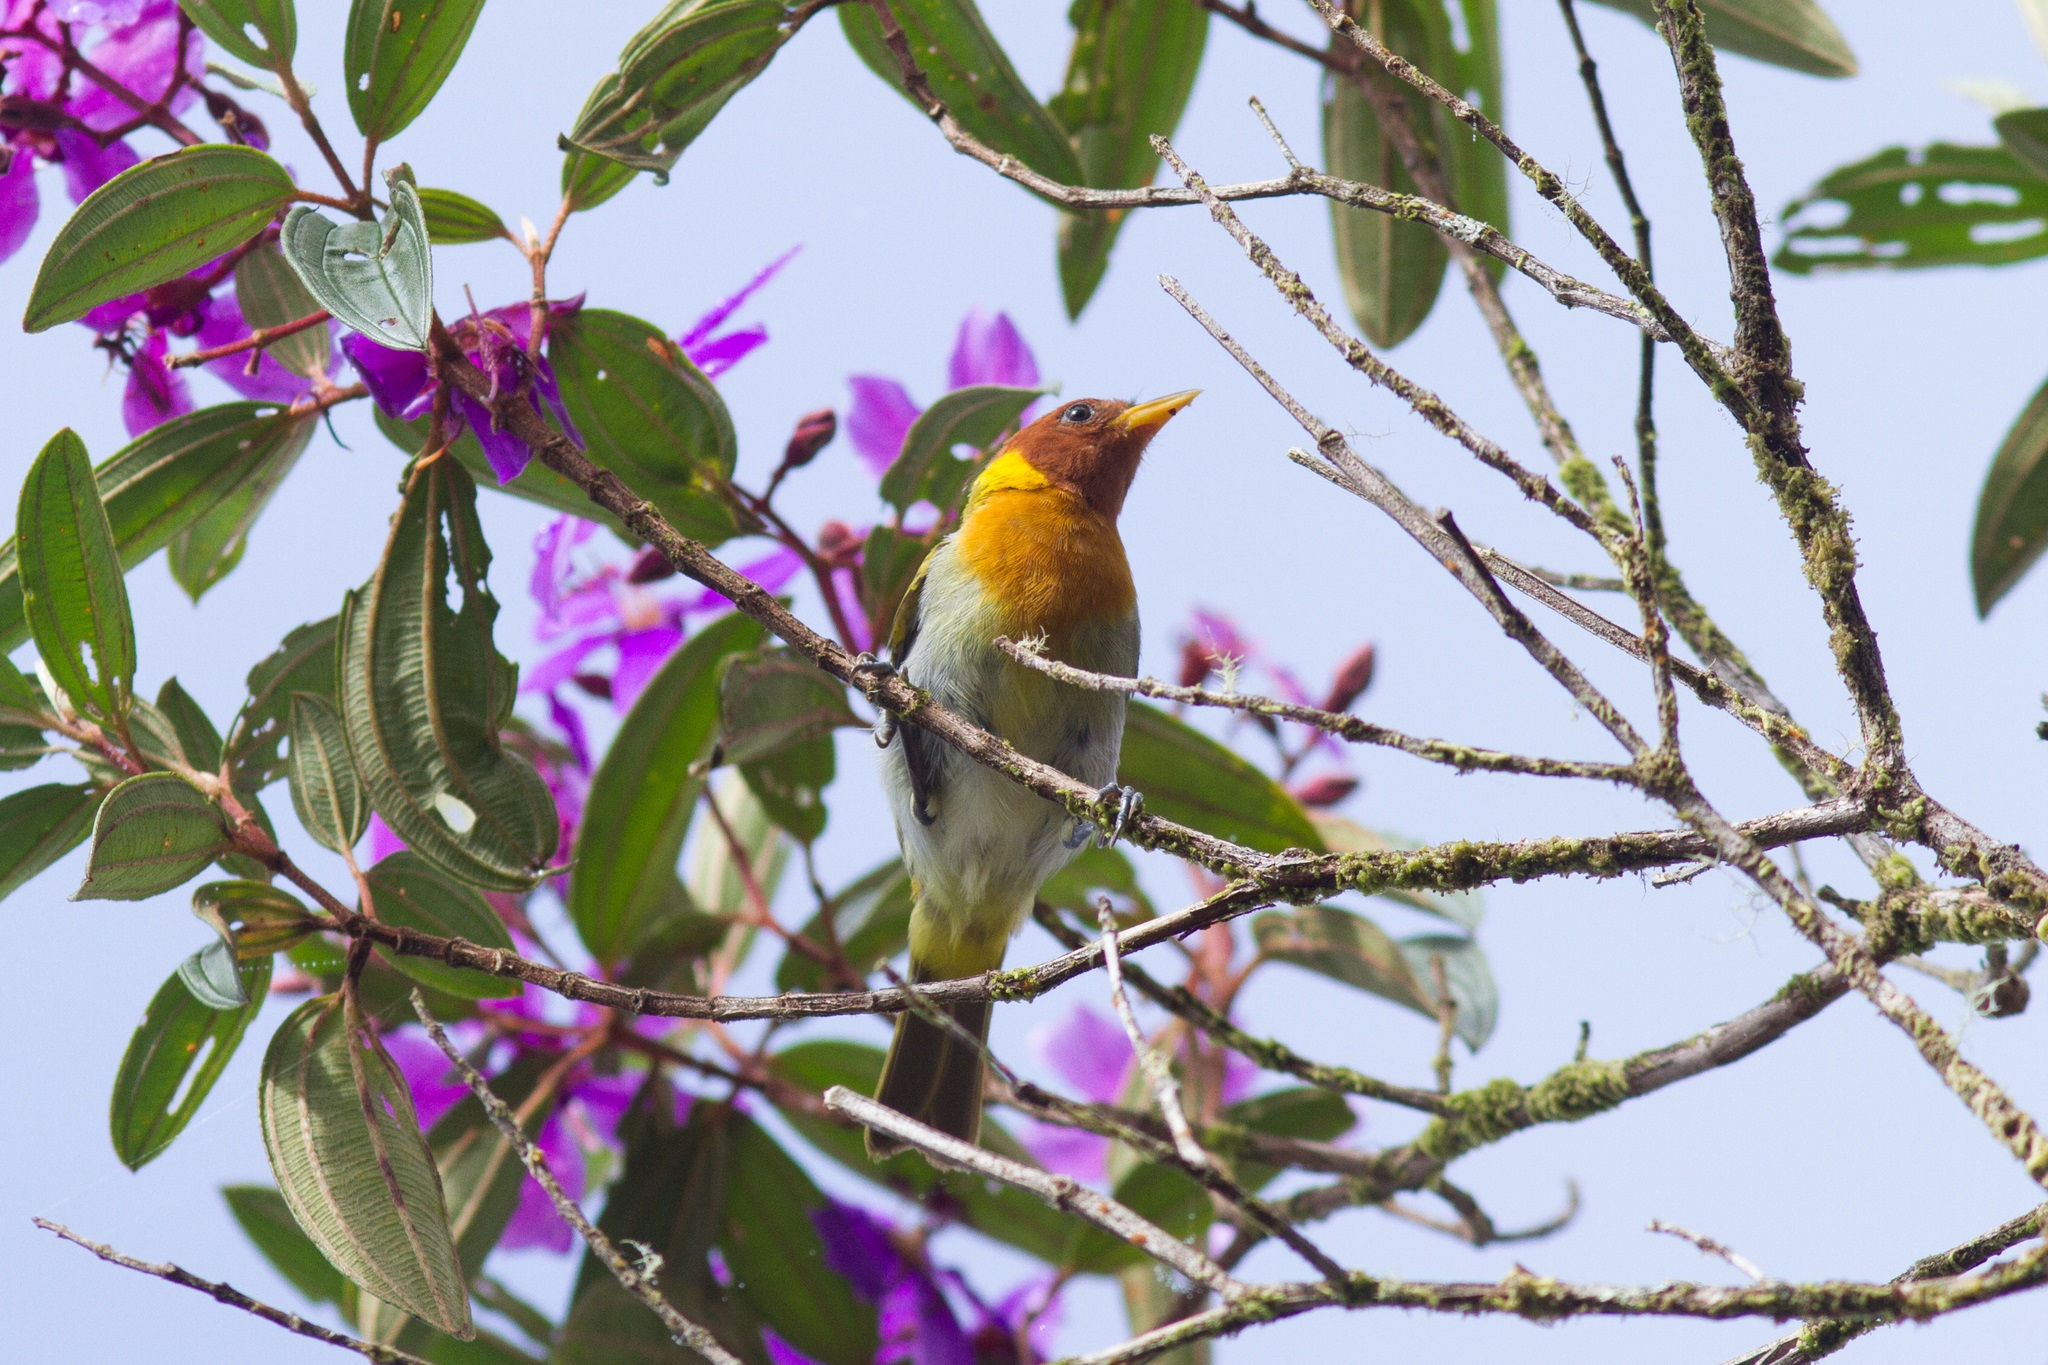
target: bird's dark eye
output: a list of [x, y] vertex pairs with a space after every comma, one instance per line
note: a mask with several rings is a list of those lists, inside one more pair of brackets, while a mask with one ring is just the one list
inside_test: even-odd
[[1095, 408], [1090, 404], [1082, 402], [1069, 405], [1061, 414], [1061, 420], [1068, 423], [1081, 424], [1091, 421], [1095, 415]]

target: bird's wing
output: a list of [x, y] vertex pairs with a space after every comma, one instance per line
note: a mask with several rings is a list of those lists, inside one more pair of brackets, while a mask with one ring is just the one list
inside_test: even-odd
[[[938, 755], [935, 750], [942, 742], [915, 725], [898, 728], [913, 796], [912, 812], [919, 823], [929, 826], [935, 821], [932, 804], [937, 795]], [[922, 594], [934, 554], [928, 554], [911, 581], [896, 611], [887, 648], [889, 662], [901, 672], [908, 663], [920, 629]]]

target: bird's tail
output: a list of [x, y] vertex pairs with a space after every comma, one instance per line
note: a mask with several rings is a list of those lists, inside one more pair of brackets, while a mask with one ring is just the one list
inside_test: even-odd
[[[891, 1108], [969, 1143], [978, 1143], [983, 1108], [984, 1064], [980, 1048], [910, 1010], [899, 1014], [875, 1098]], [[989, 1032], [991, 1002], [984, 1000], [938, 1006], [971, 1038], [984, 1043]], [[905, 1149], [905, 1144], [870, 1129], [865, 1140], [870, 1159], [883, 1160]], [[912, 981], [927, 979], [913, 959]]]

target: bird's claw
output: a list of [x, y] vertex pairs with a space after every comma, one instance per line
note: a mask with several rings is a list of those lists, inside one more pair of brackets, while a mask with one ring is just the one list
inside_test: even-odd
[[856, 656], [850, 670], [856, 674], [869, 674], [879, 677], [887, 677], [898, 676], [898, 670], [894, 664], [870, 651], [864, 651]]
[[1105, 799], [1114, 796], [1118, 802], [1116, 815], [1109, 829], [1098, 836], [1098, 847], [1107, 848], [1120, 840], [1129, 824], [1141, 812], [1143, 805], [1143, 796], [1137, 789], [1112, 782], [1101, 788], [1098, 793], [1098, 798]]

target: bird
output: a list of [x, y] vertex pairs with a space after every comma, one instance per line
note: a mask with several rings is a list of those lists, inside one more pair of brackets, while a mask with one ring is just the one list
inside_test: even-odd
[[[1077, 689], [1017, 663], [992, 643], [999, 636], [1041, 642], [1046, 654], [1082, 669], [1129, 677], [1136, 673], [1140, 636], [1135, 586], [1117, 524], [1142, 456], [1160, 429], [1198, 395], [1192, 390], [1141, 403], [1096, 398], [1070, 401], [1025, 426], [985, 462], [968, 491], [958, 526], [930, 550], [896, 611], [883, 667], [1031, 757], [1120, 800], [1113, 836], [1139, 805], [1138, 793], [1115, 785], [1127, 702], [1124, 693]], [[909, 938], [911, 983], [961, 978], [996, 969], [1047, 878], [1067, 864], [1094, 830], [1060, 807], [912, 725], [891, 726], [878, 727], [883, 782], [913, 893]], [[875, 1095], [882, 1104], [972, 1144], [979, 1140], [984, 1076], [982, 1053], [965, 1040], [987, 1038], [992, 1004], [986, 1000], [945, 1005], [959, 1033], [907, 1010], [899, 1015]], [[870, 1128], [866, 1150], [879, 1161], [904, 1145]]]

